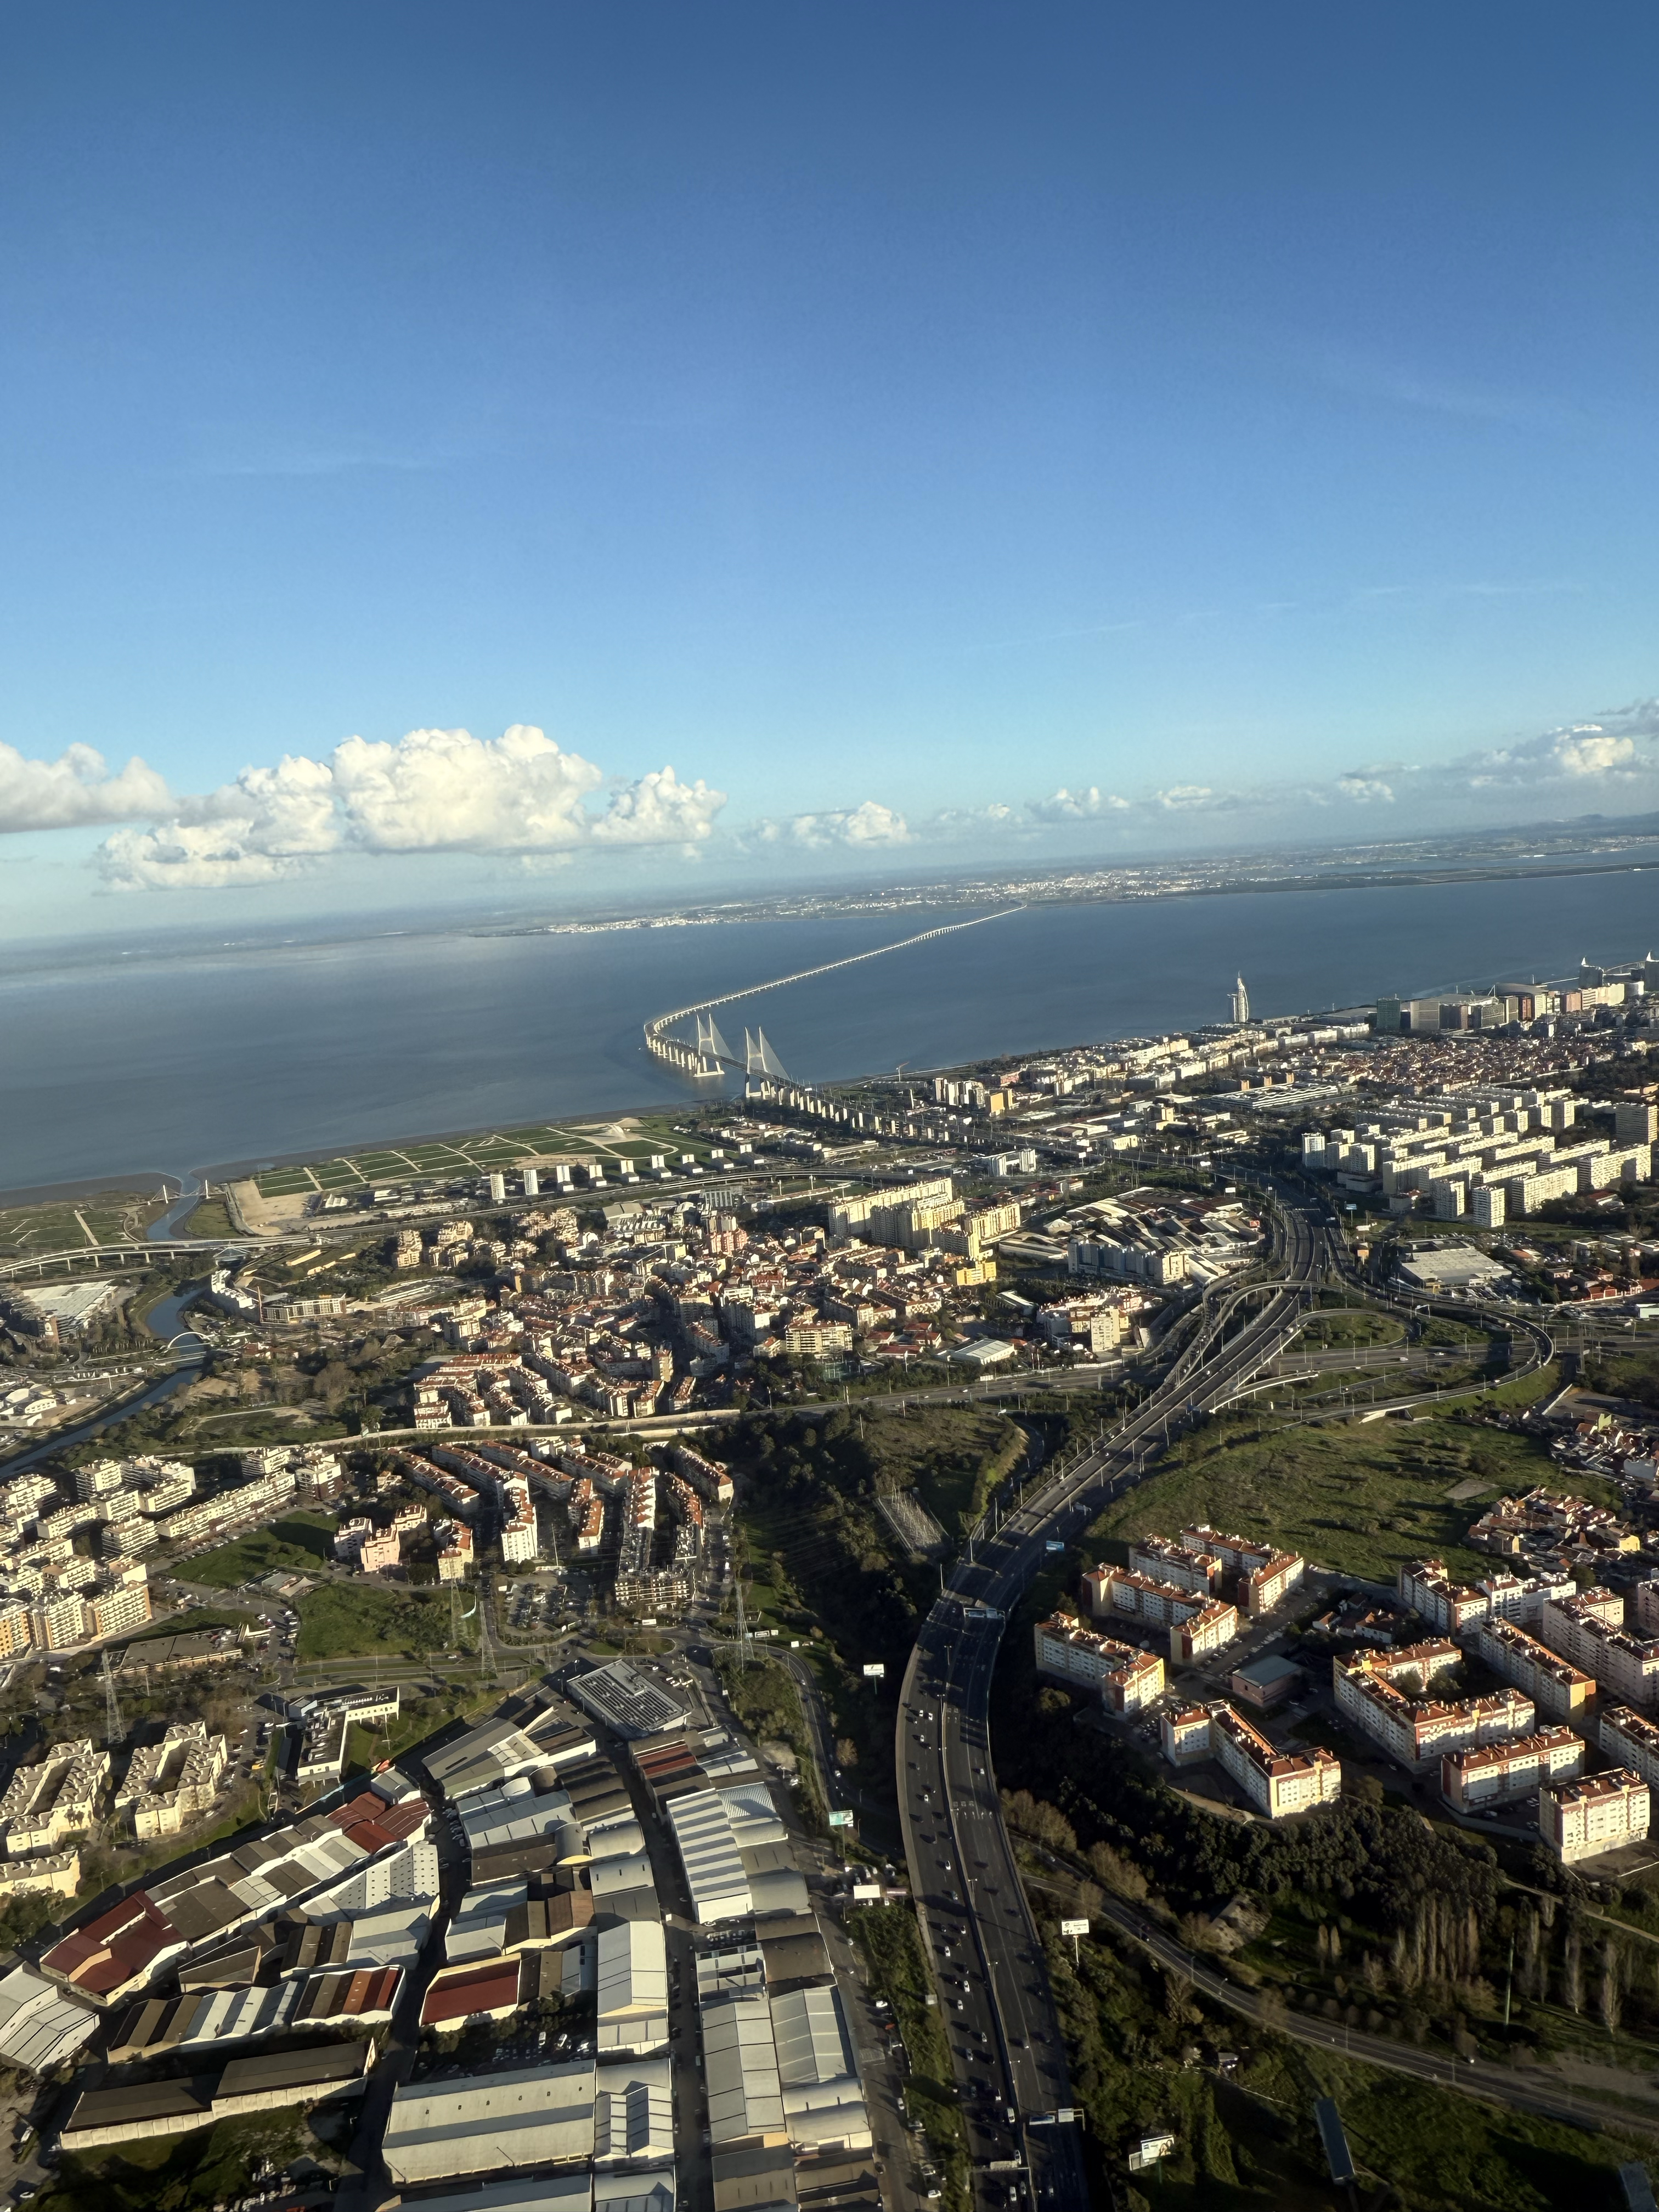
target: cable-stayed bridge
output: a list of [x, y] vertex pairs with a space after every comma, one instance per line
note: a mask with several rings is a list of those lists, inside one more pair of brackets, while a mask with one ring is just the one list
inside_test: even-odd
[[[727, 1068], [744, 1073], [745, 1079], [763, 1075], [787, 1082], [792, 1079], [762, 1029], [744, 1029], [742, 1056], [735, 1053], [718, 1027], [712, 1012], [700, 1011], [695, 1015], [696, 1037], [692, 1048], [697, 1065], [691, 1072], [702, 1075], [716, 1074]], [[667, 1038], [666, 1043], [684, 1043], [682, 1039]]]
[[[1019, 906], [935, 927], [902, 940], [700, 1001], [654, 1018], [644, 1025], [645, 1046], [653, 1056], [691, 1077], [712, 1077], [731, 1069], [751, 1076], [792, 1081], [763, 1030], [744, 1031], [744, 1053], [740, 1059], [728, 1045], [714, 1018], [714, 1010], [755, 996], [1023, 911]], [[695, 1019], [695, 1037], [675, 1033], [675, 1025]]]

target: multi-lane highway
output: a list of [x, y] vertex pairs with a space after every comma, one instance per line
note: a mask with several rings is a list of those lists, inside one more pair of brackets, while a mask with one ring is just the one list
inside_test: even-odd
[[980, 2206], [1029, 2203], [1058, 2212], [1088, 2203], [1079, 2130], [1054, 2115], [1070, 2110], [1068, 2072], [1054, 2001], [1000, 1808], [988, 1736], [989, 1688], [1005, 1620], [1040, 1568], [1048, 1541], [1074, 1533], [1112, 1497], [1141, 1478], [1153, 1453], [1194, 1415], [1221, 1407], [1284, 1348], [1305, 1318], [1310, 1286], [1340, 1265], [1340, 1236], [1322, 1201], [1286, 1187], [1273, 1192], [1272, 1280], [1207, 1304], [1182, 1353], [1158, 1389], [1098, 1445], [1025, 1492], [1018, 1512], [975, 1542], [925, 1623], [905, 1672], [896, 1751], [905, 1847], [949, 2039]]

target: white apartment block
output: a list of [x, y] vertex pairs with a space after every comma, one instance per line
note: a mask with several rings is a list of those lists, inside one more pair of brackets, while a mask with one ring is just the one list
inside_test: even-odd
[[1480, 1622], [1465, 1639], [1470, 1650], [1503, 1679], [1529, 1697], [1540, 1714], [1553, 1723], [1568, 1723], [1584, 1711], [1596, 1691], [1596, 1681], [1524, 1630], [1504, 1620], [1489, 1620]]
[[1334, 1686], [1337, 1707], [1401, 1765], [1417, 1771], [1447, 1753], [1533, 1733], [1536, 1715], [1530, 1701], [1512, 1687], [1488, 1697], [1446, 1703], [1431, 1696], [1432, 1681], [1462, 1658], [1456, 1646], [1448, 1644], [1425, 1644], [1396, 1651], [1369, 1650], [1333, 1662]]
[[1455, 1635], [1487, 1616], [1491, 1601], [1474, 1588], [1453, 1582], [1440, 1559], [1426, 1559], [1403, 1564], [1398, 1571], [1397, 1587], [1402, 1602], [1417, 1613], [1428, 1625], [1443, 1634]]
[[135, 1836], [142, 1840], [177, 1834], [193, 1815], [210, 1809], [217, 1794], [228, 1758], [228, 1739], [209, 1735], [204, 1723], [195, 1722], [170, 1724], [161, 1744], [143, 1747], [135, 1753], [114, 1801], [116, 1813], [131, 1817]]
[[1164, 1758], [1176, 1767], [1206, 1759], [1213, 1754], [1210, 1708], [1200, 1705], [1164, 1714], [1160, 1723], [1160, 1733]]
[[1169, 1627], [1206, 1608], [1209, 1597], [1173, 1583], [1165, 1583], [1129, 1569], [1107, 1567], [1085, 1577], [1090, 1591], [1091, 1607], [1099, 1618], [1098, 1598], [1103, 1595], [1109, 1613], [1130, 1617], [1152, 1626]]
[[111, 1767], [110, 1755], [87, 1739], [55, 1744], [38, 1764], [17, 1771], [0, 1801], [0, 1829], [3, 1829], [7, 1856], [54, 1850], [67, 1838], [91, 1828]]
[[538, 1556], [537, 1518], [528, 1482], [523, 1476], [509, 1475], [503, 1480], [504, 1510], [500, 1539], [503, 1561], [509, 1564], [533, 1563]]
[[1138, 1711], [1164, 1693], [1164, 1666], [1162, 1657], [1127, 1646], [1091, 1631], [1063, 1614], [1037, 1625], [1034, 1632], [1038, 1675], [1069, 1686], [1097, 1690], [1116, 1713], [1126, 1714]]
[[1615, 1769], [1555, 1787], [1545, 1786], [1540, 1793], [1540, 1831], [1543, 1840], [1565, 1864], [1593, 1857], [1646, 1838], [1650, 1829], [1650, 1788], [1638, 1774], [1628, 1769]]
[[1191, 1524], [1182, 1529], [1180, 1540], [1182, 1547], [1218, 1558], [1227, 1571], [1238, 1575], [1237, 1601], [1241, 1611], [1255, 1618], [1271, 1611], [1303, 1583], [1306, 1562], [1299, 1556], [1279, 1552], [1269, 1543], [1234, 1535], [1225, 1535], [1205, 1524]]
[[1603, 1754], [1634, 1772], [1650, 1786], [1659, 1779], [1659, 1725], [1627, 1706], [1612, 1706], [1601, 1714], [1597, 1738]]
[[1169, 1631], [1170, 1657], [1174, 1664], [1194, 1665], [1223, 1650], [1237, 1638], [1241, 1625], [1238, 1612], [1232, 1604], [1218, 1599], [1209, 1601], [1184, 1620], [1172, 1624]]
[[1644, 1637], [1659, 1636], [1659, 1580], [1650, 1580], [1637, 1584], [1632, 1593], [1636, 1629]]
[[1304, 1753], [1283, 1753], [1226, 1702], [1190, 1708], [1163, 1719], [1161, 1731], [1166, 1759], [1177, 1766], [1212, 1756], [1251, 1804], [1269, 1819], [1279, 1820], [1336, 1800], [1340, 1795], [1340, 1763], [1322, 1747]]
[[1583, 1740], [1567, 1727], [1557, 1725], [1525, 1736], [1442, 1755], [1442, 1793], [1455, 1811], [1470, 1813], [1528, 1796], [1546, 1784], [1576, 1778], [1583, 1773], [1587, 1750]]
[[1135, 1540], [1129, 1547], [1128, 1565], [1134, 1571], [1208, 1595], [1215, 1595], [1219, 1589], [1223, 1571], [1222, 1560], [1212, 1554], [1194, 1549], [1183, 1543], [1158, 1536], [1146, 1536]]
[[1082, 1578], [1094, 1618], [1127, 1618], [1168, 1632], [1170, 1657], [1173, 1662], [1191, 1664], [1224, 1648], [1238, 1635], [1239, 1616], [1234, 1605], [1210, 1596], [1206, 1591], [1164, 1582], [1134, 1569], [1097, 1567]]
[[1425, 1622], [1443, 1634], [1458, 1635], [1488, 1618], [1528, 1623], [1539, 1620], [1546, 1602], [1576, 1595], [1576, 1585], [1567, 1575], [1522, 1579], [1501, 1570], [1474, 1584], [1462, 1584], [1450, 1577], [1440, 1559], [1426, 1559], [1402, 1565], [1396, 1582], [1401, 1601], [1418, 1612]]
[[1592, 1674], [1606, 1693], [1639, 1706], [1659, 1703], [1659, 1641], [1644, 1640], [1626, 1632], [1620, 1625], [1624, 1602], [1613, 1592], [1592, 1589], [1577, 1598], [1553, 1601], [1543, 1608], [1538, 1630], [1542, 1639], [1576, 1666]]

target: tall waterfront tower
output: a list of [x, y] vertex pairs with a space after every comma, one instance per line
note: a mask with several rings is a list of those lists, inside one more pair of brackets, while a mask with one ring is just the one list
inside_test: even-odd
[[1236, 986], [1231, 996], [1231, 1020], [1235, 1026], [1247, 1025], [1250, 1018], [1249, 994], [1243, 977], [1240, 974], [1236, 976]]

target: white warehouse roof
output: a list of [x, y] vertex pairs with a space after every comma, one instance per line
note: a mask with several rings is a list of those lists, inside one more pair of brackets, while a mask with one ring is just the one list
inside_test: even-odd
[[383, 2156], [392, 2180], [404, 2186], [508, 2169], [591, 2160], [594, 2146], [596, 2072], [592, 2063], [580, 2062], [445, 2082], [410, 2085], [395, 2093], [383, 2144]]
[[585, 2172], [500, 2183], [451, 2195], [422, 2198], [422, 2212], [591, 2212], [592, 2197], [591, 2175]]
[[672, 2160], [673, 2154], [673, 2104], [671, 2061], [666, 2055], [603, 2065], [599, 2069], [596, 2089], [594, 2156], [597, 2163], [647, 2159]]
[[714, 1997], [700, 2009], [711, 2142], [717, 2146], [756, 2136], [778, 2142], [784, 2138], [784, 2116], [770, 2013], [763, 1995]]

